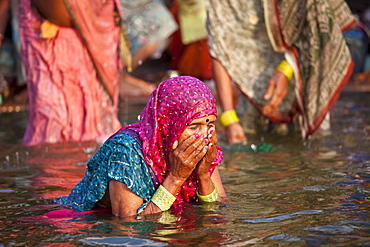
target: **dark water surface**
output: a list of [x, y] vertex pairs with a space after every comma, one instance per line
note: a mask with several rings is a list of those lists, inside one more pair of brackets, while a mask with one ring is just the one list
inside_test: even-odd
[[[27, 112], [0, 114], [0, 246], [136, 246], [330, 246], [370, 246], [370, 93], [344, 93], [334, 107], [331, 114], [332, 135], [303, 141], [297, 136], [265, 136], [263, 140], [254, 141], [251, 137], [249, 144], [259, 145], [263, 142], [273, 145], [274, 150], [266, 152], [254, 152], [241, 147], [232, 147], [224, 145], [225, 157], [220, 169], [224, 184], [231, 201], [212, 205], [193, 204], [186, 207], [183, 212], [175, 214], [167, 213], [158, 218], [143, 218], [133, 221], [117, 218], [105, 213], [50, 215], [60, 208], [50, 203], [53, 198], [68, 194], [71, 189], [83, 176], [86, 162], [97, 150], [96, 143], [77, 143], [46, 145], [29, 148], [18, 145], [21, 140], [27, 120]], [[134, 121], [136, 113], [132, 113], [126, 120]], [[132, 108], [134, 112], [140, 112], [139, 108]]]

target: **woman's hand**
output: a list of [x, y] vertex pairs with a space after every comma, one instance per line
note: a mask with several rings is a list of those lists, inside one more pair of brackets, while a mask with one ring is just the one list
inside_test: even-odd
[[228, 144], [245, 143], [247, 140], [244, 131], [242, 127], [238, 122], [231, 124], [230, 125], [226, 127], [226, 140]]
[[205, 148], [207, 144], [203, 138], [196, 135], [191, 135], [183, 141], [179, 143], [177, 147], [172, 151], [169, 156], [169, 160], [171, 165], [171, 169], [170, 174], [179, 180], [183, 182], [189, 177], [194, 170], [201, 159], [206, 155], [207, 149]]
[[146, 84], [141, 87], [142, 91], [143, 94], [148, 96], [156, 89], [156, 85], [152, 83], [146, 82]]
[[287, 94], [288, 90], [288, 79], [282, 72], [278, 71], [277, 70], [270, 80], [268, 89], [267, 90], [264, 96], [265, 101], [266, 100], [270, 100], [269, 104], [268, 104], [262, 108], [262, 113], [264, 114], [268, 114], [272, 112], [273, 110], [279, 106]]
[[198, 191], [201, 195], [207, 195], [211, 193], [214, 189], [214, 183], [211, 178], [210, 174], [208, 172], [210, 167], [212, 163], [215, 159], [217, 154], [217, 150], [218, 140], [217, 132], [213, 130], [211, 130], [206, 140], [210, 141], [209, 142], [207, 146], [207, 152], [203, 158], [200, 161], [197, 166], [195, 171], [198, 176], [199, 180]]
[[199, 192], [208, 194], [212, 192], [214, 188], [212, 181], [208, 172], [209, 168], [217, 153], [216, 147], [218, 143], [217, 134], [215, 130], [216, 115], [210, 115], [193, 120], [179, 138], [173, 145], [173, 150], [168, 157], [171, 165], [171, 169], [169, 174], [163, 182], [164, 187], [173, 194], [177, 192], [170, 189], [173, 188], [179, 188], [191, 174], [195, 171], [199, 179]]
[[205, 155], [200, 161], [196, 168], [196, 173], [200, 178], [206, 176], [208, 176], [208, 171], [210, 166], [215, 159], [216, 157], [217, 151], [218, 139], [217, 132], [213, 130], [210, 131], [212, 131], [205, 140], [208, 140], [207, 148], [206, 146], [207, 151]]

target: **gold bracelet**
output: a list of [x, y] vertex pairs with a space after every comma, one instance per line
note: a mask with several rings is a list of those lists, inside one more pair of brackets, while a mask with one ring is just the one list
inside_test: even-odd
[[292, 78], [294, 73], [292, 68], [289, 63], [285, 60], [284, 60], [277, 66], [276, 71], [279, 71], [284, 74], [287, 78], [289, 81]]
[[219, 196], [217, 188], [215, 184], [214, 185], [214, 190], [210, 194], [203, 196], [199, 194], [198, 190], [197, 188], [196, 193], [198, 197], [199, 201], [204, 202], [216, 202], [218, 200]]
[[162, 211], [166, 211], [169, 210], [176, 199], [176, 197], [174, 196], [166, 189], [161, 185], [160, 185], [153, 196], [151, 200], [151, 201], [159, 207]]
[[225, 127], [229, 126], [229, 125], [234, 123], [239, 122], [239, 119], [234, 109], [233, 110], [229, 110], [222, 113], [219, 119], [222, 126]]

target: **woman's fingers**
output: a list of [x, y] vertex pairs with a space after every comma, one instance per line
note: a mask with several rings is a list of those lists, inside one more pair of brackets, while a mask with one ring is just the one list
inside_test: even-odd
[[267, 100], [270, 100], [269, 104], [267, 104], [264, 108], [263, 106], [262, 113], [264, 114], [268, 114], [271, 112], [280, 105], [283, 100], [287, 94], [287, 90], [288, 80], [285, 75], [280, 72], [276, 72], [273, 76], [270, 81], [269, 86], [264, 97], [266, 101]]
[[179, 157], [182, 161], [184, 163], [189, 164], [195, 166], [199, 161], [205, 154], [207, 150], [205, 148], [209, 142], [208, 139], [204, 139], [204, 137], [200, 136], [196, 136], [194, 135], [189, 137], [182, 142], [178, 144], [178, 146], [174, 151], [175, 155]]
[[177, 148], [178, 146], [178, 140], [176, 140], [173, 145], [172, 148], [173, 150]]
[[169, 157], [171, 165], [171, 173], [176, 177], [180, 179], [185, 180], [189, 177], [196, 167], [199, 161], [203, 158], [207, 151], [205, 147], [207, 142], [201, 137], [190, 136], [182, 142], [178, 143], [178, 147], [172, 150]]
[[226, 136], [228, 144], [243, 143], [247, 141], [247, 139], [245, 135], [245, 133], [240, 123], [232, 123], [234, 124], [230, 124], [226, 129]]
[[208, 139], [204, 139], [207, 137], [198, 136], [200, 137], [192, 136], [187, 139], [187, 140], [190, 139], [189, 142], [190, 142], [189, 145], [187, 145], [183, 153], [184, 156], [191, 160], [193, 165], [196, 165], [199, 161], [205, 154], [207, 150], [205, 148], [209, 142]]

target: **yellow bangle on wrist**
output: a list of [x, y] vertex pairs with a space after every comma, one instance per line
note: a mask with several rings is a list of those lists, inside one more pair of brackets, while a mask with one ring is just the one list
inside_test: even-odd
[[151, 201], [163, 211], [165, 211], [169, 210], [176, 199], [176, 197], [174, 196], [166, 189], [161, 185], [160, 185], [151, 199]]
[[289, 80], [293, 77], [294, 73], [292, 68], [289, 63], [285, 60], [284, 60], [277, 66], [276, 71], [279, 71], [284, 74], [287, 78]]
[[219, 119], [222, 126], [225, 127], [226, 127], [233, 123], [239, 122], [239, 119], [234, 109], [233, 110], [229, 110], [222, 113]]
[[216, 202], [218, 200], [219, 196], [217, 188], [215, 184], [214, 185], [214, 190], [208, 195], [203, 196], [199, 194], [198, 189], [196, 191], [197, 196], [199, 200], [199, 201], [204, 202]]

